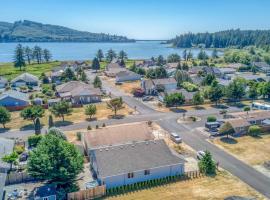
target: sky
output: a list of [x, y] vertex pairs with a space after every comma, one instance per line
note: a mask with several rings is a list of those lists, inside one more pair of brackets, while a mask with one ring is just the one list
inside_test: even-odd
[[51, 24], [60, 25], [84, 31], [108, 33], [112, 34], [123, 35], [133, 39], [169, 39], [183, 33], [192, 32], [213, 32], [223, 30], [236, 28], [245, 29], [270, 29], [270, 0], [0, 0], [1, 11], [0, 12], [0, 21], [12, 22], [20, 20], [28, 20]]

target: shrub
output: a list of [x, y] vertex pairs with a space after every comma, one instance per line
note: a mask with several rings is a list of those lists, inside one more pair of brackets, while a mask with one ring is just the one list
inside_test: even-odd
[[76, 135], [78, 141], [81, 141], [81, 132], [77, 132]]
[[92, 130], [92, 128], [89, 124], [87, 127], [87, 130]]
[[208, 116], [207, 118], [207, 122], [216, 122], [216, 120], [217, 120], [215, 116]]
[[249, 135], [254, 137], [258, 136], [261, 132], [261, 128], [260, 127], [256, 125], [253, 125], [249, 127], [248, 132]]
[[96, 126], [96, 129], [100, 128], [99, 127], [98, 123]]
[[193, 92], [198, 91], [198, 86], [189, 82], [184, 82], [183, 81], [182, 86], [185, 90], [189, 92]]
[[42, 139], [42, 135], [32, 135], [34, 136], [29, 136], [28, 139], [28, 145], [31, 147], [36, 147], [41, 140]]
[[20, 154], [24, 152], [25, 151], [25, 147], [21, 145], [17, 145], [14, 147], [14, 151], [18, 154]]
[[103, 122], [102, 127], [106, 127], [106, 124], [104, 123]]

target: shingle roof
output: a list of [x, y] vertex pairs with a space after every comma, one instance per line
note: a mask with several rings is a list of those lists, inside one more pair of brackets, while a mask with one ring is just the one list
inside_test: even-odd
[[39, 79], [37, 79], [39, 78], [31, 74], [27, 73], [24, 73], [20, 75], [15, 78], [11, 81], [12, 83], [22, 80], [26, 82], [38, 82]]
[[8, 82], [6, 78], [2, 77], [0, 77], [0, 83], [2, 84], [6, 84]]
[[231, 119], [225, 120], [230, 123], [233, 128], [246, 127], [250, 126], [250, 124], [246, 119], [238, 118], [234, 118], [236, 119]]
[[11, 97], [15, 99], [19, 99], [24, 101], [28, 101], [29, 96], [27, 96], [29, 95], [15, 90], [10, 90], [3, 92], [0, 96], [0, 100], [5, 98], [7, 97]]
[[165, 78], [163, 79], [152, 79], [153, 83], [156, 85], [160, 85], [173, 84], [177, 84], [176, 80], [173, 78]]
[[146, 141], [127, 144], [116, 146], [103, 148], [95, 150], [96, 158], [96, 162], [98, 170], [99, 177], [105, 177], [132, 172], [154, 168], [158, 167], [184, 163], [184, 160], [172, 153], [168, 146], [166, 144], [164, 140], [155, 140], [153, 141]]
[[177, 62], [173, 62], [175, 63], [168, 63], [167, 62], [166, 67], [171, 68], [177, 68], [177, 67], [179, 63]]
[[140, 77], [140, 75], [134, 72], [127, 70], [125, 71], [121, 71], [116, 74], [117, 77], [121, 77], [132, 76]]
[[150, 129], [146, 123], [131, 123], [133, 124], [118, 125], [106, 127], [103, 128], [90, 131], [88, 133], [84, 134], [84, 139], [88, 147], [92, 149], [111, 145], [117, 145], [135, 141], [140, 141], [153, 140], [154, 138], [150, 130]]

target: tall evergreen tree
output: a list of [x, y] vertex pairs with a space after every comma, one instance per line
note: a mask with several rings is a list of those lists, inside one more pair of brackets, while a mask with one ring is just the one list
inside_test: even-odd
[[104, 57], [103, 51], [100, 49], [97, 51], [96, 57], [98, 58], [99, 62], [101, 62]]
[[36, 45], [35, 47], [34, 45], [33, 52], [33, 58], [37, 60], [36, 61], [39, 65], [42, 61], [42, 57], [43, 51], [42, 53], [42, 48]]
[[52, 57], [51, 53], [48, 49], [44, 49], [43, 52], [43, 56], [45, 61], [48, 62], [50, 61]]
[[127, 55], [128, 54], [124, 51], [122, 49], [119, 53], [118, 57], [120, 60], [124, 60], [128, 58]]
[[24, 49], [24, 53], [27, 60], [28, 64], [31, 64], [31, 62], [33, 55], [32, 49], [28, 46], [27, 45]]
[[91, 68], [96, 71], [96, 74], [97, 72], [100, 68], [100, 64], [98, 59], [99, 58], [95, 57], [92, 62], [92, 64]]
[[106, 55], [106, 58], [108, 62], [110, 62], [115, 58], [117, 57], [116, 53], [114, 53], [116, 52], [111, 49], [109, 49]]
[[24, 57], [24, 52], [23, 48], [21, 44], [18, 44], [15, 50], [14, 63], [14, 65], [15, 67], [19, 67], [21, 71], [22, 67], [23, 67], [27, 66], [26, 65]]

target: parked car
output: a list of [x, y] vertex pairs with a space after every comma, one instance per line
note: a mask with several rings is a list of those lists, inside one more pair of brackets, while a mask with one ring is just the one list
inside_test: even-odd
[[170, 133], [170, 136], [171, 140], [178, 144], [182, 142], [182, 138], [180, 138], [178, 134], [174, 133]]
[[217, 129], [210, 129], [209, 131], [210, 135], [215, 136], [213, 135], [218, 135], [218, 133], [219, 133]]
[[205, 154], [205, 151], [198, 151], [197, 154], [197, 159], [200, 160], [202, 159]]
[[149, 96], [146, 96], [141, 99], [144, 101], [149, 101], [153, 100], [153, 97]]
[[27, 161], [28, 157], [29, 156], [27, 152], [24, 152], [20, 155], [19, 160], [21, 162]]

